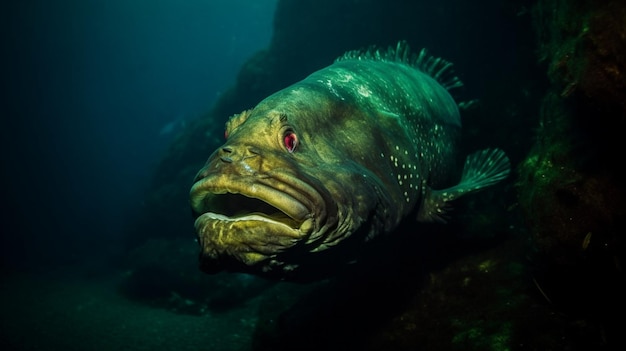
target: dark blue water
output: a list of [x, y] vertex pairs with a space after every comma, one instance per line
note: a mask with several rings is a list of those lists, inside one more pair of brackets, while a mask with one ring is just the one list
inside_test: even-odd
[[2, 136], [5, 211], [2, 247], [4, 265], [39, 265], [40, 260], [50, 264], [78, 260], [82, 257], [115, 250], [129, 213], [142, 205], [143, 192], [156, 162], [176, 132], [189, 121], [208, 111], [220, 94], [232, 85], [242, 63], [269, 43], [276, 0], [195, 0], [185, 1], [161, 0], [63, 0], [59, 1], [28, 1], [2, 5], [4, 43], [2, 66], [3, 73]]

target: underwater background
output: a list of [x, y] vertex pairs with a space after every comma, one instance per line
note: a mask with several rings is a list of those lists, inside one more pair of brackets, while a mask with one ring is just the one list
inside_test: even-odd
[[[0, 314], [0, 347], [4, 350], [555, 350], [618, 349], [624, 347], [624, 237], [622, 224], [625, 214], [621, 143], [626, 117], [626, 3], [618, 0], [491, 0], [476, 2], [457, 0], [250, 0], [132, 1], [64, 0], [7, 2], [1, 5], [3, 46], [2, 69], [2, 198]], [[465, 85], [460, 97], [479, 100], [477, 107], [462, 114], [461, 155], [486, 147], [500, 147], [508, 153], [515, 170], [507, 181], [457, 203], [449, 224], [418, 224], [413, 234], [379, 242], [364, 260], [328, 279], [311, 283], [278, 282], [236, 273], [203, 274], [198, 268], [198, 251], [188, 197], [193, 178], [211, 152], [223, 142], [224, 121], [276, 91], [329, 64], [345, 51], [376, 45], [386, 47], [402, 40], [453, 62], [455, 72]]]

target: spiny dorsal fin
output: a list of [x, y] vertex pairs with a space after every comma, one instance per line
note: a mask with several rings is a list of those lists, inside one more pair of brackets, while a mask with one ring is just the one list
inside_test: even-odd
[[348, 51], [336, 59], [335, 62], [347, 60], [372, 60], [402, 63], [409, 65], [418, 69], [427, 74], [439, 82], [442, 86], [448, 90], [463, 86], [462, 82], [453, 74], [452, 67], [452, 63], [441, 58], [435, 57], [428, 55], [426, 49], [422, 49], [418, 54], [412, 53], [410, 48], [407, 42], [403, 40], [397, 43], [396, 46], [390, 46], [384, 51], [374, 46], [364, 49]]

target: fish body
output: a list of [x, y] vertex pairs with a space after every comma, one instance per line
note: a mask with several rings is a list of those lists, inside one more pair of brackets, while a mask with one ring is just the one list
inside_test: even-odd
[[459, 184], [450, 186], [450, 182], [460, 176], [455, 170], [455, 144], [462, 128], [458, 105], [447, 90], [461, 85], [456, 77], [451, 76], [449, 62], [427, 56], [424, 51], [413, 57], [404, 41], [384, 52], [373, 50], [348, 52], [331, 65], [268, 97], [253, 108], [231, 117], [226, 125], [227, 142], [213, 153], [198, 174], [191, 189], [191, 205], [196, 217], [195, 226], [201, 248], [200, 267], [207, 272], [229, 269], [288, 279], [315, 274], [318, 267], [351, 259], [361, 246], [379, 236], [391, 233], [405, 220], [442, 221], [448, 203], [459, 196], [482, 189], [506, 177], [511, 169], [508, 159], [500, 149], [483, 150], [467, 157]]

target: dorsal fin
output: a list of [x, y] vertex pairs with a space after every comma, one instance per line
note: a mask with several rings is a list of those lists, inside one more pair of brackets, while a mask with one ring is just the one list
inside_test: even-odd
[[430, 56], [427, 53], [426, 49], [422, 49], [418, 54], [412, 53], [407, 42], [403, 40], [397, 43], [396, 46], [390, 46], [384, 51], [374, 46], [364, 49], [348, 51], [336, 59], [335, 62], [347, 60], [372, 60], [402, 63], [412, 66], [427, 74], [436, 80], [447, 90], [463, 86], [463, 84], [458, 77], [453, 74], [452, 67], [452, 63], [441, 58]]

